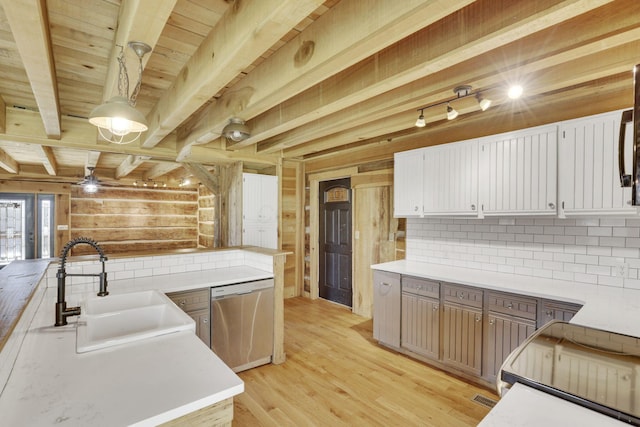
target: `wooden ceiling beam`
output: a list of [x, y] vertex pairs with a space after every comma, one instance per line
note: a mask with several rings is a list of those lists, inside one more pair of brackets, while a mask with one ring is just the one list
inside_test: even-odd
[[[185, 144], [204, 143], [217, 138], [230, 117], [250, 119], [323, 80], [328, 76], [336, 73], [454, 12], [472, 2], [471, 0], [435, 1], [408, 0], [400, 2], [396, 0], [362, 0], [340, 2], [323, 15], [254, 69], [243, 79], [228, 89], [218, 101], [210, 105], [200, 117], [182, 127], [179, 138]], [[250, 138], [238, 143], [227, 142], [227, 149], [238, 149], [256, 143]], [[262, 133], [267, 130], [259, 128], [255, 133]]]
[[[633, 46], [628, 44], [640, 39], [640, 22], [632, 18], [640, 13], [640, 3], [635, 3], [635, 10], [613, 10], [613, 5], [589, 14], [580, 21], [586, 27], [579, 37], [571, 36], [576, 27], [570, 22], [536, 34], [481, 56], [477, 57], [362, 102], [355, 109], [340, 111], [282, 135], [293, 144], [293, 148], [284, 150], [286, 157], [305, 155], [314, 151], [319, 147], [321, 151], [329, 147], [321, 147], [323, 140], [330, 141], [333, 135], [369, 123], [383, 121], [388, 117], [408, 111], [417, 117], [417, 108], [451, 98], [453, 94], [450, 89], [461, 82], [472, 83], [477, 89], [505, 85], [507, 80], [517, 76], [547, 74], [552, 67], [590, 55], [597, 55], [598, 64], [609, 64], [614, 59], [620, 66], [622, 57], [629, 59]], [[560, 67], [560, 73], [564, 76], [559, 82], [571, 77], [572, 70], [564, 71]], [[525, 47], [544, 45], [547, 50], [541, 51]], [[599, 12], [605, 12], [612, 20], [601, 20]], [[585, 79], [583, 70], [577, 70], [581, 82]], [[351, 142], [367, 137], [359, 134]], [[589, 69], [597, 64], [586, 63]], [[427, 118], [431, 111], [427, 110]]]
[[[159, 38], [175, 6], [177, 0], [124, 0], [121, 5], [118, 18], [118, 25], [108, 65], [108, 69], [103, 90], [103, 102], [118, 94], [118, 89], [117, 85], [119, 73], [119, 66], [117, 59], [120, 53], [120, 46], [124, 48], [130, 87], [131, 91], [138, 80], [138, 57], [127, 45], [129, 41], [138, 41], [146, 43], [153, 49], [156, 45]], [[143, 57], [143, 69], [149, 59], [150, 55], [148, 54]]]
[[40, 155], [42, 163], [48, 174], [52, 176], [57, 176], [57, 164], [55, 156], [52, 148], [48, 146], [38, 145], [36, 146], [41, 151]]
[[183, 163], [184, 168], [203, 184], [209, 191], [215, 195], [220, 195], [219, 177], [215, 175], [210, 172], [203, 166], [199, 164], [193, 163]]
[[5, 133], [6, 131], [6, 104], [3, 98], [0, 95], [0, 133]]
[[116, 180], [122, 178], [128, 175], [132, 172], [139, 166], [146, 161], [151, 158], [148, 156], [140, 156], [128, 155], [120, 164], [116, 169], [115, 176]]
[[16, 160], [11, 157], [8, 153], [1, 149], [0, 150], [0, 168], [1, 168], [12, 174], [18, 174], [20, 170], [19, 165]]
[[90, 171], [89, 168], [96, 168], [100, 157], [101, 153], [100, 151], [87, 151], [86, 156], [84, 171], [84, 176], [86, 176], [90, 175]]
[[45, 0], [0, 0], [17, 46], [37, 104], [46, 133], [48, 138], [61, 139], [61, 122], [57, 83], [49, 30], [49, 25]]
[[[631, 70], [637, 58], [637, 53], [640, 48], [640, 39], [602, 52], [590, 48], [580, 49], [582, 57], [578, 55], [571, 61], [560, 63], [549, 57], [540, 61], [548, 67], [541, 67], [541, 63], [530, 62], [520, 68], [511, 70], [527, 83], [525, 98], [520, 102], [526, 103], [528, 98], [547, 93], [552, 93], [565, 87], [588, 84], [589, 82], [626, 72], [631, 76]], [[360, 140], [364, 140], [391, 134], [413, 128], [418, 112], [404, 108], [398, 113], [393, 114], [394, 110], [390, 108], [384, 112], [380, 111], [372, 112], [367, 122], [355, 127], [350, 127], [345, 129], [283, 151], [284, 158], [295, 158], [334, 148]], [[485, 92], [487, 97], [493, 100], [491, 110], [503, 104], [511, 104], [505, 93], [494, 89], [493, 92]], [[427, 124], [444, 119], [444, 106], [443, 109], [432, 108], [424, 111]], [[501, 72], [496, 72], [483, 79], [477, 80], [485, 87], [500, 84]], [[459, 107], [455, 107], [461, 114], [479, 110], [473, 98], [468, 99]], [[380, 105], [384, 105], [386, 100], [394, 102], [392, 98], [401, 99], [401, 94], [392, 92], [384, 95], [385, 100], [380, 100]], [[430, 83], [425, 81], [425, 85], [436, 84], [439, 79], [435, 78]], [[483, 129], [490, 129], [493, 124], [488, 123]], [[616, 57], [616, 62], [610, 59]], [[595, 51], [589, 55], [584, 54]]]
[[146, 148], [154, 147], [163, 139], [251, 64], [312, 12], [323, 3], [323, 0], [246, 0], [233, 3], [221, 19], [185, 65], [170, 88], [163, 95], [148, 115], [149, 127], [142, 145]]
[[183, 166], [181, 163], [173, 162], [157, 162], [153, 167], [143, 174], [145, 180], [152, 180], [169, 173]]
[[350, 107], [357, 109], [366, 100], [433, 74], [542, 30], [607, 3], [609, 0], [582, 2], [571, 0], [550, 0], [543, 2], [513, 2], [499, 3], [489, 0], [476, 2], [461, 10], [406, 38], [373, 56], [303, 92], [250, 121], [248, 125], [255, 133], [254, 141], [259, 141], [267, 136], [278, 135], [258, 144], [258, 151], [270, 153], [298, 144], [305, 143], [311, 138], [293, 140], [282, 133]]

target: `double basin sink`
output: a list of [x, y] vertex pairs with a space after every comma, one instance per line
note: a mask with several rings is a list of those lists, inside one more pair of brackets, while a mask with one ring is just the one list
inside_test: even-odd
[[81, 305], [82, 312], [77, 324], [77, 332], [76, 349], [77, 353], [83, 353], [137, 341], [148, 338], [180, 331], [190, 330], [195, 332], [195, 322], [166, 296], [161, 292], [154, 290], [145, 291], [89, 298]]

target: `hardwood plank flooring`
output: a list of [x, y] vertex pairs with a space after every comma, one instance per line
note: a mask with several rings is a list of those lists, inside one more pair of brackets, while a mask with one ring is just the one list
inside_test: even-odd
[[322, 300], [293, 298], [285, 300], [285, 348], [287, 359], [283, 365], [266, 365], [238, 374], [245, 382], [245, 392], [234, 399], [234, 426], [474, 426], [488, 413], [489, 409], [470, 400], [478, 393], [497, 400], [494, 393], [378, 345], [372, 338], [372, 320], [352, 314], [347, 308]]

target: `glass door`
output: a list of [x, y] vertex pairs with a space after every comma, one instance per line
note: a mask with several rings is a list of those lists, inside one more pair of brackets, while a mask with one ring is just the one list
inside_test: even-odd
[[14, 260], [20, 260], [38, 258], [49, 258], [54, 256], [54, 196], [44, 194], [10, 193], [0, 193], [0, 268]]

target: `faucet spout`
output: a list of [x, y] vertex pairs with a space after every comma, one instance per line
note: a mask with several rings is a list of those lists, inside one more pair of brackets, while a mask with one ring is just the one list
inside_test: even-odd
[[[66, 281], [66, 276], [98, 276], [100, 285], [99, 289], [98, 296], [104, 296], [108, 295], [107, 286], [107, 274], [105, 270], [105, 262], [107, 259], [102, 248], [93, 240], [86, 237], [79, 237], [68, 242], [63, 249], [61, 255], [61, 263], [56, 275], [57, 279], [57, 301], [55, 307], [56, 317], [55, 326], [62, 326], [67, 324], [67, 317], [80, 314], [80, 307], [67, 307], [65, 295]], [[66, 259], [70, 250], [78, 244], [87, 244], [91, 246], [98, 252], [102, 266], [102, 273], [94, 274], [67, 274], [65, 269]]]

